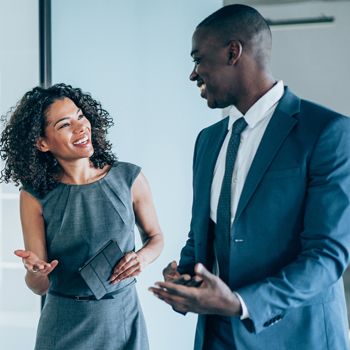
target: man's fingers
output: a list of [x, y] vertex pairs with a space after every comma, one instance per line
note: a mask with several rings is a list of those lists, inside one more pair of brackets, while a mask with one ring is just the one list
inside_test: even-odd
[[167, 293], [174, 295], [177, 295], [183, 297], [190, 297], [193, 292], [193, 289], [189, 287], [182, 285], [177, 284], [170, 282], [158, 282], [155, 284], [161, 288], [159, 289], [163, 289], [167, 291]]
[[178, 284], [187, 285], [191, 279], [191, 276], [187, 274], [183, 274], [185, 275], [181, 275], [180, 277], [173, 280], [172, 279], [172, 283]]
[[200, 263], [196, 264], [196, 265], [194, 270], [196, 274], [199, 278], [200, 281], [200, 279], [204, 280], [211, 281], [217, 277], [211, 273], [207, 270], [203, 264]]
[[181, 308], [182, 309], [185, 302], [185, 299], [180, 296], [176, 295], [170, 294], [165, 290], [160, 288], [152, 287], [150, 287], [149, 290], [150, 291], [156, 296], [160, 299], [177, 308], [177, 309]]
[[203, 280], [200, 276], [195, 275], [195, 276], [188, 281], [185, 285], [189, 287], [198, 287], [202, 284]]
[[175, 260], [171, 262], [164, 268], [163, 272], [171, 273], [172, 272], [176, 272], [177, 268], [177, 264]]
[[173, 261], [169, 264], [171, 269], [175, 271], [177, 270], [177, 263], [175, 260]]
[[172, 261], [164, 268], [162, 272], [165, 281], [170, 280], [176, 279], [180, 277], [180, 273], [177, 270], [177, 265], [176, 261]]

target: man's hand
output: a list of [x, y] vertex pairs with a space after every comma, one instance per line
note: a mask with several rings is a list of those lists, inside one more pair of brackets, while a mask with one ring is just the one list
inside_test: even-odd
[[241, 306], [237, 297], [223, 281], [218, 277], [212, 274], [201, 264], [197, 264], [195, 267], [195, 275], [192, 279], [203, 280], [200, 286], [196, 288], [174, 283], [174, 280], [170, 280], [163, 282], [158, 282], [155, 284], [159, 287], [152, 287], [149, 289], [156, 296], [170, 305], [177, 311], [181, 312], [181, 313], [192, 312], [199, 314], [214, 314], [226, 316], [239, 316], [241, 313]]
[[163, 270], [162, 273], [163, 273], [164, 281], [168, 282], [173, 281], [179, 279], [181, 275], [180, 274], [177, 270], [177, 265], [176, 261], [173, 261], [167, 265]]
[[191, 276], [188, 274], [180, 274], [177, 269], [177, 265], [176, 261], [172, 261], [172, 262], [168, 264], [166, 268], [163, 269], [163, 273], [164, 281], [167, 282], [172, 282], [176, 284], [181, 284], [186, 285], [191, 282]]

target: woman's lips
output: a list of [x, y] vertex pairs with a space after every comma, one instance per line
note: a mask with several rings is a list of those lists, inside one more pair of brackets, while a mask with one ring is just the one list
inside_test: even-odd
[[74, 142], [73, 143], [74, 146], [79, 147], [85, 147], [89, 145], [90, 145], [90, 141], [88, 136], [86, 135], [83, 136], [83, 137], [78, 140]]

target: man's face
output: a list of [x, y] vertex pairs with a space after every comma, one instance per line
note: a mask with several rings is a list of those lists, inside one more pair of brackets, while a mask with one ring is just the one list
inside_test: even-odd
[[192, 48], [191, 55], [195, 64], [194, 68], [189, 77], [191, 81], [195, 81], [200, 90], [201, 97], [206, 99], [207, 103], [210, 108], [224, 108], [232, 104], [231, 94], [232, 74], [232, 67], [229, 63], [228, 51], [226, 46], [214, 35], [209, 33], [209, 29], [203, 28], [199, 28], [194, 33], [192, 39]]

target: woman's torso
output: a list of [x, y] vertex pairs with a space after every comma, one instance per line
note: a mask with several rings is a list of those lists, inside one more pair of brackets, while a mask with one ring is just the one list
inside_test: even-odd
[[[112, 166], [108, 173], [101, 179], [93, 183], [82, 185], [71, 185], [62, 183], [40, 200], [45, 224], [48, 261], [58, 260], [59, 264], [50, 275], [50, 290], [71, 295], [90, 295], [91, 292], [79, 274], [79, 268], [105, 244], [110, 239], [116, 240], [123, 253], [134, 250], [134, 232], [135, 220], [132, 202], [131, 187], [140, 170], [138, 166], [123, 162], [118, 162]], [[130, 283], [132, 279], [126, 279], [112, 287], [111, 291], [121, 288]]]

